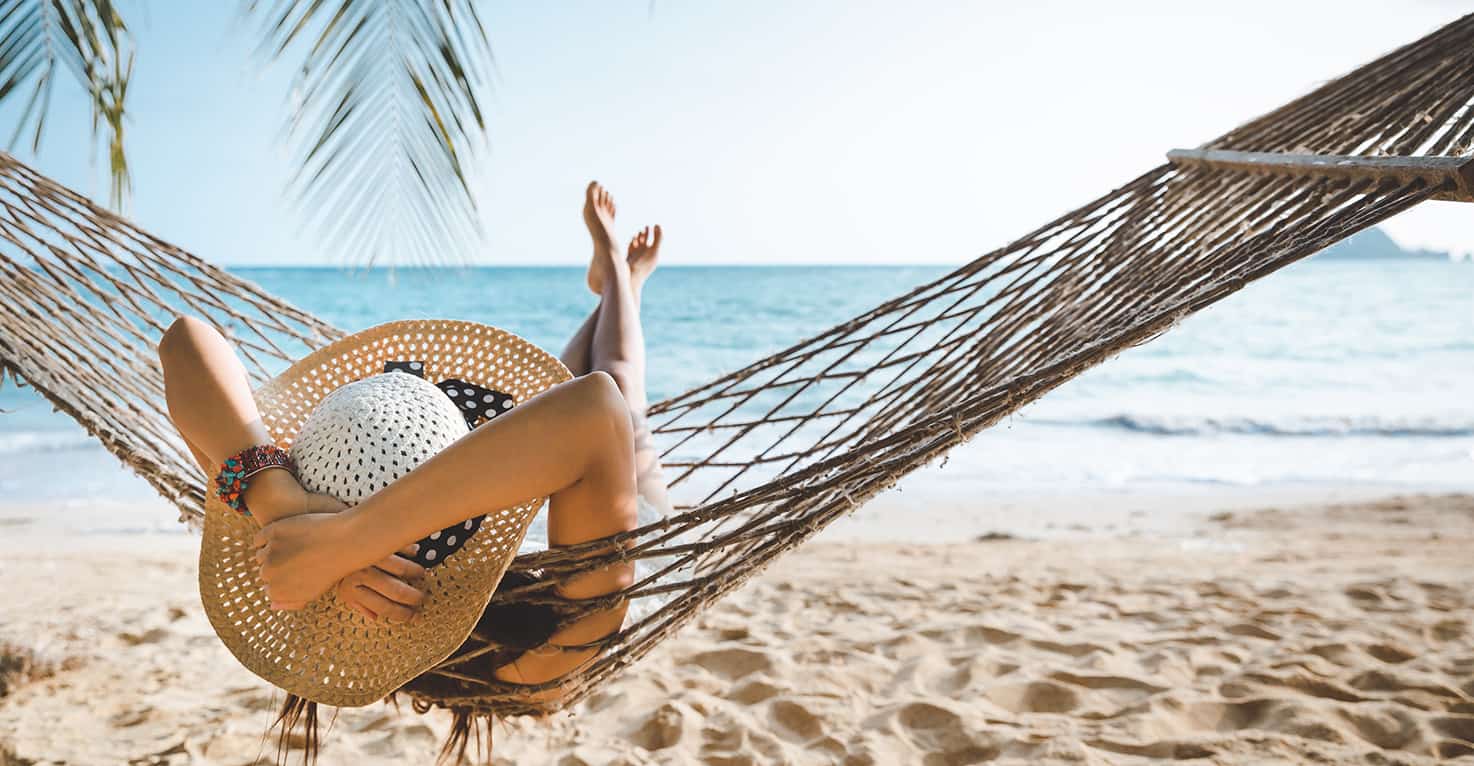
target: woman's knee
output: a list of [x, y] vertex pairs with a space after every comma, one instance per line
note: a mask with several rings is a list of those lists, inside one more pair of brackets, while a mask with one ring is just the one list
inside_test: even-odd
[[580, 425], [580, 431], [587, 435], [588, 443], [594, 447], [595, 460], [602, 465], [600, 473], [615, 476], [629, 475], [631, 492], [635, 473], [635, 454], [634, 433], [627, 405], [613, 379], [606, 373], [595, 371], [576, 379], [570, 385], [575, 386], [580, 405], [581, 417], [585, 420]]
[[[571, 385], [575, 386], [585, 410], [589, 417], [598, 419], [604, 425], [627, 433], [631, 431], [628, 406], [614, 378], [604, 371], [593, 371], [574, 380]], [[632, 443], [632, 432], [629, 437]]]
[[607, 363], [601, 371], [606, 373], [610, 378], [627, 403], [630, 398], [638, 380], [636, 369], [632, 364], [616, 361]]

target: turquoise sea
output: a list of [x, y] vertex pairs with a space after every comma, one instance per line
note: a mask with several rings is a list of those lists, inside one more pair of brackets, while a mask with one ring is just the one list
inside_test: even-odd
[[[1162, 493], [1187, 489], [1358, 487], [1386, 491], [1474, 490], [1474, 264], [1415, 259], [1353, 261], [1317, 258], [1292, 266], [1186, 321], [1162, 337], [1103, 364], [968, 444], [926, 480], [966, 478], [968, 487], [1027, 493]], [[652, 399], [675, 394], [827, 327], [948, 269], [944, 267], [662, 267], [646, 290], [644, 305]], [[451, 270], [347, 271], [334, 268], [238, 268], [239, 274], [348, 330], [406, 317], [465, 318], [500, 325], [556, 352], [594, 304], [578, 267], [500, 267]], [[161, 529], [173, 527], [174, 515], [82, 432], [33, 393], [7, 384], [0, 399], [0, 504], [65, 509], [127, 508], [120, 512], [76, 514], [83, 529]]]

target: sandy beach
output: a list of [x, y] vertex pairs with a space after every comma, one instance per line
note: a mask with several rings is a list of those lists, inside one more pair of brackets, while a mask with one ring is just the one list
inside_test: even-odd
[[[816, 543], [791, 555], [584, 704], [546, 720], [510, 720], [498, 725], [493, 763], [617, 764], [1200, 763], [1474, 763], [1474, 577], [1474, 497], [1452, 494], [1200, 514], [1192, 534], [998, 539], [948, 544]], [[193, 538], [176, 534], [65, 538], [19, 533], [6, 535], [0, 577], [5, 585], [0, 641], [36, 666], [8, 671], [11, 687], [0, 702], [0, 764], [255, 764], [273, 760], [272, 741], [263, 737], [280, 695], [238, 666], [210, 631], [194, 587]], [[342, 711], [325, 736], [322, 764], [429, 763], [447, 728], [447, 716], [376, 706]]]

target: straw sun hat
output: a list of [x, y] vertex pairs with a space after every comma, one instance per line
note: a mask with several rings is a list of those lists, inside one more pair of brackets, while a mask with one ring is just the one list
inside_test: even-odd
[[[254, 393], [264, 421], [276, 442], [291, 451], [306, 489], [330, 494], [352, 505], [404, 474], [487, 419], [572, 376], [556, 358], [509, 332], [470, 322], [428, 320], [387, 323], [344, 338], [305, 357]], [[467, 639], [545, 498], [486, 513], [422, 539], [416, 559], [427, 568], [426, 599], [418, 616], [404, 623], [371, 622], [340, 602], [332, 590], [299, 611], [272, 611], [254, 559], [255, 524], [208, 493], [199, 568], [200, 593], [207, 616], [220, 638], [243, 665], [272, 684], [312, 701], [341, 707], [374, 703], [449, 655]]]

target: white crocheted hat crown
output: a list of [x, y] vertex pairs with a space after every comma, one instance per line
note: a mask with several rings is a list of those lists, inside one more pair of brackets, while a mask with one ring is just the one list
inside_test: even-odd
[[301, 483], [308, 491], [327, 494], [353, 506], [407, 473], [469, 432], [465, 418], [447, 396], [431, 382], [410, 374], [392, 371], [349, 383], [328, 394], [307, 418], [293, 443], [291, 453], [296, 462]]

